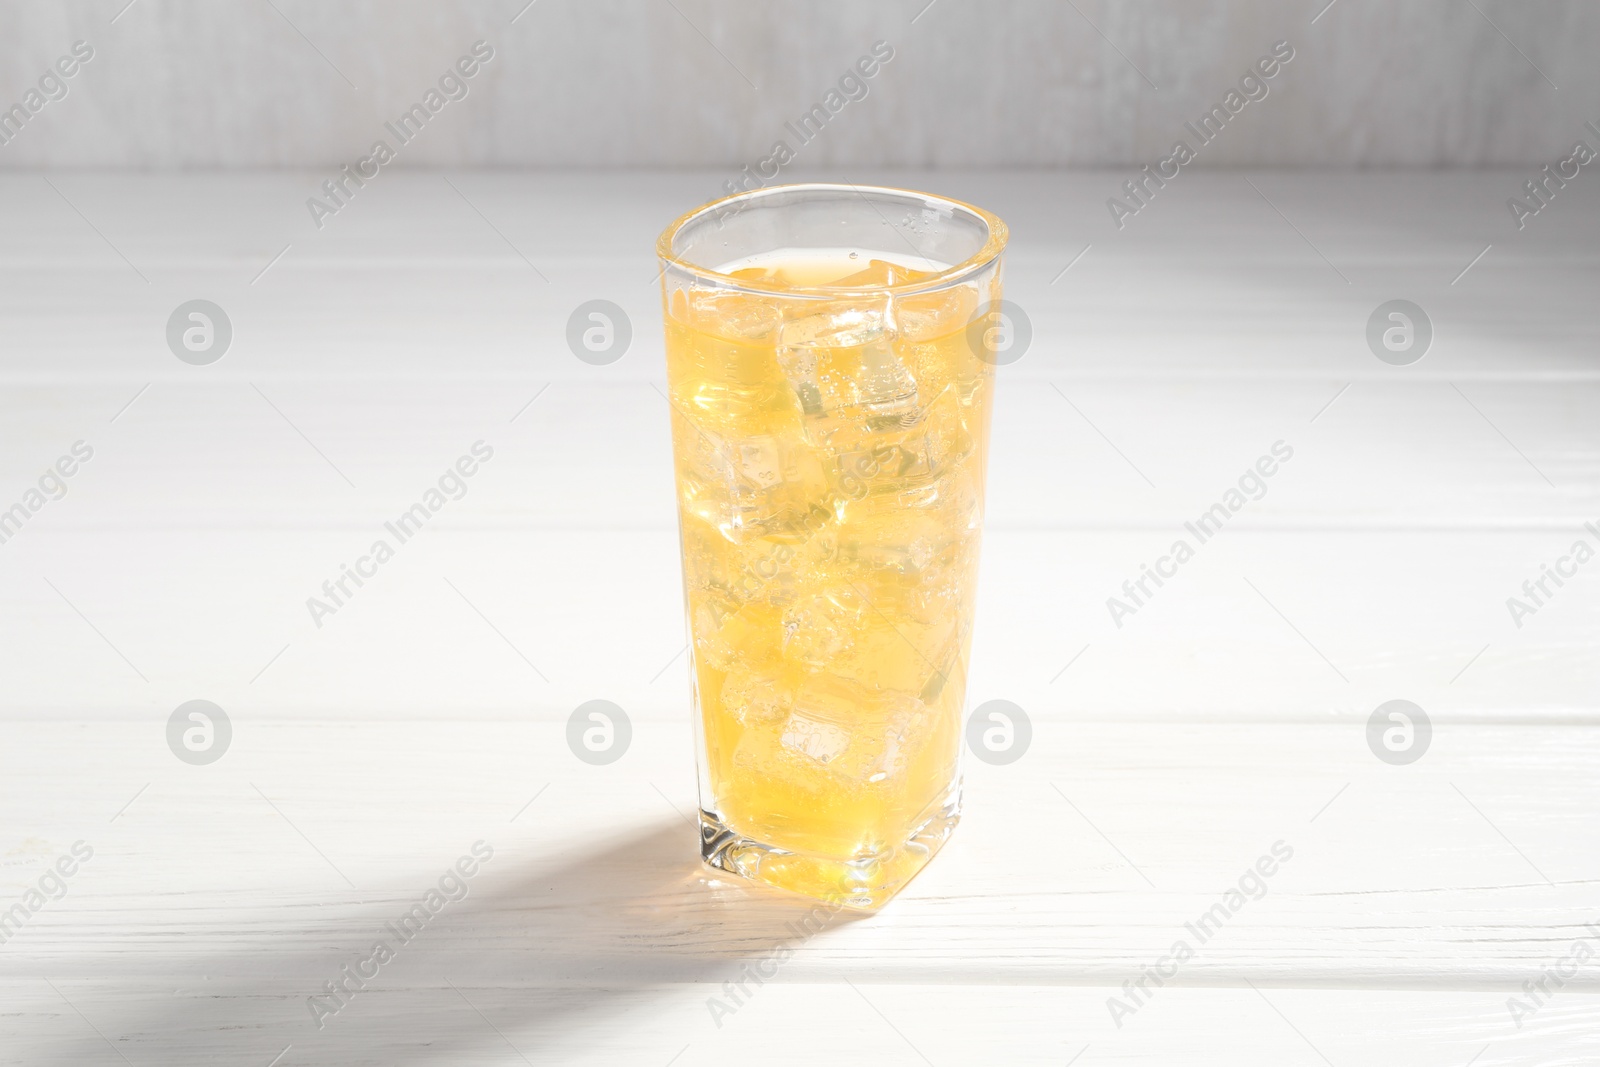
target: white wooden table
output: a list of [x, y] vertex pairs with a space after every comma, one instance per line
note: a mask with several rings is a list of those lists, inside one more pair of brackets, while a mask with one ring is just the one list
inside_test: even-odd
[[[1006, 767], [968, 761], [966, 819], [942, 856], [882, 913], [796, 938], [797, 902], [709, 877], [695, 859], [694, 792], [653, 241], [664, 222], [715, 192], [722, 176], [386, 172], [319, 233], [303, 207], [321, 174], [0, 176], [0, 511], [82, 440], [94, 454], [0, 549], [0, 907], [30, 910], [0, 949], [0, 1063], [178, 1065], [882, 1063], [1578, 1065], [1600, 1062], [1599, 960], [1600, 872], [1600, 560], [1586, 564], [1517, 627], [1505, 604], [1600, 519], [1600, 191], [1577, 183], [1518, 233], [1504, 206], [1526, 174], [1190, 174], [1118, 232], [1103, 205], [1125, 175], [851, 175], [938, 190], [994, 208], [1013, 226], [1007, 292], [1032, 318], [1033, 347], [1002, 373], [970, 705], [1006, 698], [1032, 719], [1032, 747]], [[1294, 459], [1120, 629], [1105, 605], [1279, 440]], [[319, 628], [305, 605], [480, 439], [495, 453], [453, 500]], [[596, 297], [625, 307], [635, 332], [627, 355], [606, 367], [579, 362], [563, 341], [568, 314]], [[625, 707], [634, 739], [615, 764], [582, 764], [565, 745], [567, 715], [593, 697]], [[1421, 362], [1392, 367], [1367, 348], [1367, 317], [1392, 298], [1424, 307], [1436, 334]], [[225, 309], [234, 339], [219, 363], [189, 366], [166, 347], [168, 315], [195, 297]], [[168, 716], [196, 698], [225, 708], [234, 736], [220, 761], [194, 767], [167, 748]], [[1434, 733], [1420, 760], [1391, 766], [1368, 749], [1367, 717], [1393, 698], [1425, 708]], [[494, 855], [410, 942], [384, 931], [480, 840]], [[1278, 841], [1294, 854], [1202, 944], [1189, 930]], [[396, 952], [319, 1028], [308, 1003], [382, 937]], [[54, 900], [27, 896], [77, 841], [93, 851]], [[785, 947], [778, 974], [736, 1001], [722, 984]], [[1195, 950], [1162, 985], [1124, 993], [1182, 939]], [[1573, 975], [1535, 999], [1522, 985], [1566, 960]]]

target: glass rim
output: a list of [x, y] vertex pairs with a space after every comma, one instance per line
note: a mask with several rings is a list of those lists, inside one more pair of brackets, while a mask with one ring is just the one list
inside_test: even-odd
[[[663, 266], [663, 278], [668, 268], [675, 268], [730, 289], [811, 299], [847, 298], [869, 294], [903, 295], [936, 290], [961, 282], [995, 262], [1008, 244], [1009, 227], [995, 214], [963, 201], [918, 190], [883, 186], [860, 186], [846, 183], [806, 182], [774, 185], [734, 193], [697, 207], [676, 218], [659, 236], [655, 247]], [[821, 192], [845, 195], [853, 193], [864, 199], [871, 193], [917, 198], [956, 214], [965, 213], [984, 225], [986, 236], [983, 245], [969, 258], [925, 278], [887, 286], [798, 286], [739, 278], [690, 262], [672, 248], [675, 240], [687, 226], [736, 203], [747, 204], [773, 195], [796, 192]]]

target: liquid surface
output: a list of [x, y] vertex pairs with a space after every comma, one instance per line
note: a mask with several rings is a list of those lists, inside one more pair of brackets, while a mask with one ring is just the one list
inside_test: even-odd
[[[955, 782], [977, 566], [993, 368], [973, 355], [965, 328], [979, 301], [1000, 295], [965, 285], [906, 297], [854, 296], [823, 302], [689, 286], [668, 293], [667, 352], [688, 613], [706, 773], [701, 803], [727, 826], [758, 842], [810, 856], [857, 860], [913, 872], [925, 859], [904, 855], [911, 833], [947, 800]], [[790, 284], [895, 284], [931, 267], [842, 253], [731, 263], [732, 273]]]
[[925, 279], [950, 268], [949, 264], [912, 254], [895, 254], [838, 248], [834, 249], [783, 249], [732, 261], [716, 268], [717, 272], [742, 280], [751, 280], [802, 288], [855, 288], [898, 285]]

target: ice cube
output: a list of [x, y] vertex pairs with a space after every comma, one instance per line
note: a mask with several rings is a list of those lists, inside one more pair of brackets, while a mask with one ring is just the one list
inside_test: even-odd
[[834, 724], [809, 718], [797, 712], [789, 716], [780, 739], [780, 744], [787, 749], [822, 764], [828, 764], [845, 752], [851, 744], [851, 736], [846, 730]]
[[785, 721], [789, 711], [789, 702], [781, 684], [776, 680], [760, 672], [735, 669], [728, 674], [721, 691], [720, 700], [723, 713], [731, 716], [748, 730], [772, 730]]
[[[836, 438], [840, 446], [834, 458], [834, 476], [838, 485], [849, 495], [856, 498], [873, 494], [904, 494], [928, 485], [967, 457], [973, 450], [974, 440], [966, 428], [960, 398], [955, 389], [946, 387], [922, 410], [901, 418], [899, 425], [874, 424], [875, 432], [851, 440], [843, 434]], [[914, 506], [916, 501], [908, 497], [904, 502]]]
[[687, 291], [686, 306], [680, 318], [704, 333], [732, 340], [761, 340], [770, 338], [782, 319], [776, 302], [770, 297], [725, 289], [695, 287]]
[[861, 347], [858, 396], [867, 427], [875, 432], [909, 428], [920, 419], [917, 383], [910, 371], [900, 360], [886, 337]]
[[735, 460], [739, 474], [758, 489], [766, 489], [778, 484], [782, 479], [781, 445], [777, 437], [764, 436], [744, 439], [734, 443]]
[[862, 784], [881, 774], [892, 777], [904, 768], [907, 754], [927, 732], [927, 710], [920, 700], [908, 694], [880, 691], [824, 673], [810, 676], [795, 694], [790, 723], [803, 719], [807, 739], [835, 742], [841, 735], [846, 744], [830, 752], [827, 762], [835, 775]]
[[836, 412], [851, 399], [839, 391], [847, 382], [847, 370], [840, 365], [839, 349], [868, 342], [881, 334], [881, 320], [868, 315], [859, 309], [850, 309], [837, 315], [821, 312], [793, 318], [785, 322], [780, 332], [777, 361], [799, 404], [804, 432], [809, 442], [824, 446], [836, 427]]
[[969, 286], [959, 285], [945, 289], [899, 297], [895, 305], [895, 315], [899, 339], [903, 342], [923, 342], [936, 340], [965, 329], [977, 308], [979, 300], [977, 292]]
[[744, 672], [776, 665], [780, 645], [781, 621], [778, 609], [765, 601], [751, 601], [726, 614], [714, 600], [700, 598], [694, 605], [691, 621], [697, 661], [724, 672]]
[[827, 304], [787, 318], [779, 332], [778, 361], [800, 404], [806, 438], [814, 445], [830, 448], [843, 441], [858, 441], [864, 436], [912, 427], [920, 416], [916, 379], [894, 352], [892, 305], [856, 302]]
[[910, 694], [880, 692], [828, 674], [812, 674], [795, 690], [787, 690], [769, 677], [752, 674], [730, 675], [723, 691], [723, 710], [742, 724], [733, 758], [739, 767], [791, 787], [821, 792], [846, 786], [861, 787], [900, 775], [919, 747], [930, 739], [933, 723], [925, 704]]
[[751, 603], [787, 604], [795, 594], [798, 575], [811, 559], [806, 543], [762, 537], [729, 541], [713, 524], [689, 512], [681, 520], [685, 583], [690, 595], [690, 612], [696, 635], [720, 628], [726, 618]]
[[821, 507], [826, 512], [827, 483], [820, 463], [812, 451], [793, 436], [782, 434], [749, 434], [735, 437], [715, 433], [674, 411], [675, 433], [679, 442], [680, 496], [685, 510], [715, 526], [725, 539], [734, 543], [767, 536], [793, 538], [809, 513]]
[[863, 615], [868, 608], [859, 593], [843, 582], [800, 593], [787, 607], [782, 616], [783, 648], [786, 659], [815, 668], [827, 668], [843, 660], [854, 651], [856, 634], [861, 630]]
[[836, 349], [857, 347], [886, 339], [885, 306], [861, 301], [847, 302], [829, 302], [811, 306], [786, 318], [779, 332], [779, 344], [785, 349]]
[[900, 507], [937, 513], [948, 528], [954, 531], [977, 530], [981, 524], [982, 509], [978, 477], [968, 464], [960, 464], [938, 472], [935, 477], [919, 483], [903, 487], [895, 498]]
[[893, 498], [869, 497], [848, 503], [838, 533], [836, 560], [859, 575], [877, 578], [894, 577], [907, 581], [917, 579], [949, 545], [953, 532], [936, 512], [901, 508]]
[[779, 348], [777, 357], [781, 368], [794, 391], [804, 417], [808, 419], [820, 419], [826, 415], [821, 377], [821, 361], [818, 353], [805, 348]]

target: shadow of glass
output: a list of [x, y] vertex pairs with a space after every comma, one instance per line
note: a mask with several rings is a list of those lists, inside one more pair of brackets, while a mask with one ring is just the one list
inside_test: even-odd
[[[508, 1045], [527, 1058], [566, 1046], [688, 983], [710, 983], [709, 995], [757, 962], [775, 974], [786, 952], [819, 932], [864, 916], [721, 875], [700, 863], [696, 838], [682, 822], [646, 826], [623, 838], [525, 861], [501, 850], [468, 885], [467, 896], [447, 904], [407, 941], [394, 936], [392, 926], [439, 876], [438, 871], [418, 873], [416, 894], [371, 900], [330, 919], [296, 908], [238, 918], [252, 933], [234, 939], [229, 953], [187, 950], [105, 961], [108, 971], [129, 979], [114, 1016], [101, 1027], [137, 1063], [216, 1063], [292, 1046], [280, 1067], [311, 1063], [411, 1065], [457, 1063], [477, 1049]], [[365, 978], [356, 969], [381, 939], [393, 956]], [[78, 1064], [85, 1047], [76, 1037], [72, 1046], [55, 1063]], [[94, 960], [79, 958], [72, 967], [77, 974], [96, 974]], [[163, 1004], [152, 1002], [176, 984], [180, 991]]]

